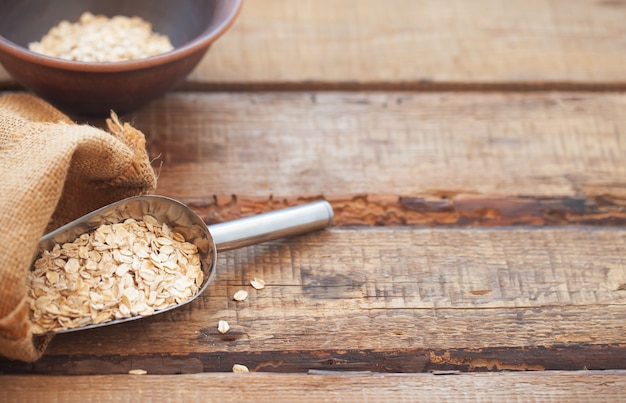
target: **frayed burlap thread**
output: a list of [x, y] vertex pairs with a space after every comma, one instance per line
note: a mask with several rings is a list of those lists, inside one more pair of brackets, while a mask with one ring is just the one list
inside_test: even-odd
[[12, 359], [31, 362], [41, 357], [51, 336], [33, 336], [29, 319], [29, 308], [26, 302], [26, 279], [41, 236], [70, 221], [107, 204], [124, 198], [153, 192], [156, 187], [156, 178], [145, 149], [145, 136], [128, 124], [121, 124], [114, 112], [107, 121], [108, 131], [85, 125], [75, 124], [65, 115], [46, 102], [32, 95], [19, 93], [0, 96], [0, 241], [3, 252], [0, 256], [0, 354]]

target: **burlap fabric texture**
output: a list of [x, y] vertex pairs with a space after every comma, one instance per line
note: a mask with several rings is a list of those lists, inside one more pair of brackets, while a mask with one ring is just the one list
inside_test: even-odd
[[34, 96], [20, 93], [0, 96], [0, 240], [2, 252], [0, 256], [0, 353], [8, 358], [31, 362], [41, 357], [51, 336], [33, 336], [29, 319], [29, 308], [26, 303], [26, 279], [41, 236], [50, 231], [93, 210], [123, 198], [153, 192], [156, 186], [156, 178], [145, 150], [144, 134], [127, 124], [121, 124], [114, 114], [107, 120], [108, 132], [88, 125], [75, 124], [65, 115], [44, 101]]

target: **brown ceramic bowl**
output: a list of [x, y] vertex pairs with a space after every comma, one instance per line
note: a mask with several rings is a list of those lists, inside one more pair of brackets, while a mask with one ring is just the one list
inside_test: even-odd
[[[184, 80], [202, 59], [212, 43], [230, 27], [239, 12], [242, 0], [1, 0], [0, 5], [0, 62], [18, 83], [68, 113], [91, 115], [106, 115], [111, 110], [121, 114], [135, 109], [160, 96]], [[85, 10], [94, 14], [138, 16], [151, 23], [155, 32], [169, 36], [175, 49], [170, 52], [144, 59], [110, 63], [91, 63], [71, 61], [49, 57], [29, 51], [28, 43], [37, 41], [62, 20], [76, 21]]]

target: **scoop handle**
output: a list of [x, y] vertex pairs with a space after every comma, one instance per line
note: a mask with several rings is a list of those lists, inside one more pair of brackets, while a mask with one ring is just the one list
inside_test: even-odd
[[300, 234], [325, 228], [332, 224], [334, 213], [331, 205], [326, 201], [320, 201], [292, 207], [208, 226], [209, 231], [215, 243], [218, 252], [240, 248], [276, 239]]

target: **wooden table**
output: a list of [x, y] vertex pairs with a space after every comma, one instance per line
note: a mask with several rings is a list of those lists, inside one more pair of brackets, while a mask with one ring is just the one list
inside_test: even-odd
[[[198, 300], [176, 311], [123, 325], [57, 336], [41, 360], [33, 364], [0, 360], [0, 400], [169, 400], [270, 401], [293, 400], [539, 400], [562, 401], [619, 400], [626, 391], [626, 35], [625, 1], [531, 0], [521, 1], [459, 0], [247, 0], [237, 23], [213, 48], [183, 86], [125, 118], [145, 133], [159, 178], [157, 193], [180, 199], [194, 208], [209, 224], [320, 199], [331, 201], [336, 213], [332, 229], [220, 254], [216, 280]], [[20, 91], [2, 70], [0, 90]], [[231, 295], [240, 288], [251, 291], [246, 302], [234, 302]], [[267, 288], [256, 291], [247, 283], [256, 276], [265, 280]], [[226, 335], [217, 332], [218, 320], [227, 320], [232, 328]], [[230, 373], [234, 363], [248, 366], [250, 374]], [[127, 375], [130, 369], [146, 369], [147, 376]]]

